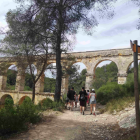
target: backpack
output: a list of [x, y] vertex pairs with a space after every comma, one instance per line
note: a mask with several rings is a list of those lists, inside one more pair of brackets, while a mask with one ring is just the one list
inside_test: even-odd
[[70, 99], [70, 91], [68, 91], [67, 97]]
[[80, 98], [83, 102], [85, 99], [85, 95], [83, 94], [82, 93]]

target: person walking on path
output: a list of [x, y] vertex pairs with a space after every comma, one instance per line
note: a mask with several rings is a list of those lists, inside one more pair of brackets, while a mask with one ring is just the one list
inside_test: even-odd
[[74, 87], [72, 87], [70, 91], [69, 89], [68, 96], [71, 107], [71, 112], [73, 109], [75, 98], [75, 94]]
[[66, 110], [67, 108], [70, 109], [70, 104], [69, 100], [68, 95], [70, 89], [68, 89], [66, 100], [66, 105], [65, 103]]
[[[83, 114], [84, 116], [85, 105], [87, 94], [84, 87], [82, 87], [82, 91], [79, 92], [79, 96], [80, 106], [80, 110], [81, 114]], [[82, 111], [83, 111], [83, 112], [82, 113]]]
[[94, 115], [96, 115], [95, 108], [96, 110], [96, 94], [94, 89], [92, 89], [92, 91], [89, 96], [90, 100], [90, 111], [91, 111], [90, 115], [92, 115], [92, 111], [92, 109], [94, 113], [93, 114]]
[[89, 101], [89, 95], [90, 93], [88, 89], [87, 92], [87, 102], [88, 106], [89, 104], [90, 99]]
[[78, 98], [78, 94], [75, 94], [75, 108], [77, 108]]

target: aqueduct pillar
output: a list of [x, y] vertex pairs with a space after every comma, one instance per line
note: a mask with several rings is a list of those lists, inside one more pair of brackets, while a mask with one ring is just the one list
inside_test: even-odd
[[90, 90], [92, 87], [93, 78], [93, 74], [89, 73], [86, 73], [86, 75], [85, 88], [86, 90]]
[[7, 72], [5, 70], [4, 72], [0, 72], [0, 90], [6, 90], [7, 76]]
[[[36, 87], [36, 93], [43, 92], [44, 92], [44, 82], [45, 74], [43, 73], [40, 77], [36, 84], [35, 89]], [[38, 76], [38, 75], [37, 74], [37, 76]]]
[[127, 73], [119, 73], [117, 74], [118, 78], [118, 84], [125, 84], [127, 79]]
[[24, 91], [25, 81], [25, 69], [19, 68], [18, 69], [18, 74], [17, 72], [16, 82], [15, 91]]
[[62, 94], [66, 94], [68, 90], [68, 85], [69, 79], [69, 75], [66, 74], [62, 76], [61, 88], [61, 92]]

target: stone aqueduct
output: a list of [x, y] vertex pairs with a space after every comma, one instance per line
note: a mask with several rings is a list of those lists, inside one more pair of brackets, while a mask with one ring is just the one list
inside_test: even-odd
[[[125, 49], [119, 49], [105, 50], [97, 51], [79, 52], [69, 53], [70, 56], [75, 58], [73, 62], [67, 59], [67, 55], [66, 54], [62, 54], [62, 62], [61, 60], [62, 67], [69, 67], [75, 63], [80, 62], [81, 62], [85, 65], [87, 70], [85, 86], [86, 90], [91, 88], [91, 84], [94, 79], [95, 75], [95, 70], [98, 64], [103, 61], [108, 60], [112, 61], [117, 65], [118, 71], [118, 84], [123, 84], [126, 82], [128, 66], [129, 67], [133, 61], [133, 53], [131, 49], [127, 48]], [[8, 65], [5, 67], [4, 72], [0, 72], [0, 103], [3, 104], [5, 100], [5, 99], [9, 94], [13, 99], [15, 104], [19, 102], [22, 102], [26, 96], [30, 97], [31, 99], [31, 92], [23, 91], [24, 89], [25, 74], [25, 69], [23, 70], [18, 71], [21, 68], [17, 68], [17, 72], [16, 82], [15, 91], [10, 91], [6, 90], [6, 86], [7, 76], [6, 76], [8, 68], [12, 65], [16, 65], [16, 61], [11, 61], [8, 57], [6, 58], [2, 57], [4, 58], [0, 58], [0, 64], [4, 63], [5, 61]], [[47, 97], [52, 98], [53, 98], [53, 93], [47, 93], [43, 92], [44, 90], [44, 85], [43, 81], [44, 77], [44, 73], [36, 85], [36, 93], [35, 102], [36, 104]], [[69, 75], [66, 74], [62, 76], [62, 82], [61, 93], [63, 94], [67, 92], [68, 88], [68, 81]], [[51, 58], [47, 61], [48, 65], [52, 63], [55, 63], [55, 57]], [[140, 56], [137, 57], [140, 59]]]

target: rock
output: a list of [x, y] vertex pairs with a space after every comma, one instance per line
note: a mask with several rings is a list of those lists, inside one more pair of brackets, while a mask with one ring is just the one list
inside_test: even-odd
[[116, 115], [117, 114], [116, 110], [114, 110], [112, 115]]
[[129, 111], [129, 109], [127, 108], [125, 108], [125, 111]]

